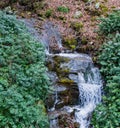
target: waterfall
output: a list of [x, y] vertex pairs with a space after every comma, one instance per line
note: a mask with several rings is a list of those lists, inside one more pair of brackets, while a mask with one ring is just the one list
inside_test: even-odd
[[102, 84], [99, 72], [100, 71], [96, 68], [92, 68], [90, 73], [88, 74], [87, 75], [87, 79], [85, 79], [85, 77], [84, 73], [80, 72], [78, 74], [78, 86], [80, 94], [79, 99], [80, 97], [81, 103], [81, 105], [79, 110], [75, 113], [77, 121], [80, 123], [80, 128], [88, 128], [90, 123], [90, 115], [95, 108], [97, 104], [99, 104], [101, 101], [101, 92]]
[[[91, 115], [97, 104], [101, 103], [101, 95], [102, 83], [100, 74], [98, 68], [95, 68], [93, 64], [92, 59], [89, 55], [85, 54], [76, 53], [62, 53], [61, 50], [63, 48], [62, 43], [62, 39], [60, 33], [58, 29], [53, 23], [49, 22], [48, 22], [43, 25], [43, 29], [40, 34], [34, 27], [35, 23], [35, 22], [32, 18], [31, 22], [30, 20], [24, 20], [25, 23], [28, 27], [29, 32], [37, 39], [35, 40], [42, 42], [42, 43], [45, 47], [46, 54], [48, 63], [49, 63], [50, 68], [48, 73], [50, 76], [54, 90], [55, 90], [53, 94], [49, 100], [48, 98], [48, 112], [50, 123], [50, 128], [59, 128], [59, 120], [60, 115], [64, 116], [65, 114], [65, 120], [66, 118], [67, 120], [66, 115], [69, 117], [71, 125], [70, 127], [73, 126], [72, 122], [74, 123], [78, 122], [79, 124], [78, 128], [89, 128], [91, 117]], [[56, 56], [58, 59], [59, 57], [58, 62], [54, 60]], [[62, 75], [58, 74], [58, 72], [54, 70], [57, 69]], [[60, 84], [60, 78], [63, 78], [63, 80]], [[63, 81], [67, 81], [64, 84]], [[71, 114], [72, 116], [70, 120], [70, 118]], [[78, 97], [77, 95], [78, 92]]]

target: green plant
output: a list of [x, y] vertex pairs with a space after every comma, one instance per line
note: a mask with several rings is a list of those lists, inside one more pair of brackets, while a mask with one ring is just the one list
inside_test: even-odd
[[75, 22], [71, 23], [71, 26], [74, 30], [79, 31], [83, 28], [83, 23], [81, 22]]
[[60, 12], [67, 13], [69, 12], [69, 8], [64, 6], [60, 6], [56, 9]]
[[116, 11], [111, 14], [108, 14], [110, 15], [106, 18], [101, 18], [101, 20], [100, 18], [101, 22], [99, 26], [100, 32], [107, 35], [107, 34], [111, 33], [115, 33], [116, 31], [120, 32], [120, 11], [118, 11], [120, 10]]
[[43, 46], [39, 42], [35, 41], [29, 33], [28, 33], [26, 28], [24, 24], [15, 18], [14, 16], [8, 15], [2, 12], [0, 12], [0, 46], [0, 127], [3, 128], [30, 128], [30, 127], [34, 128], [38, 127], [39, 128], [48, 128], [49, 126], [48, 120], [46, 114], [44, 110], [44, 103], [41, 101], [44, 101], [47, 95], [49, 87], [48, 86], [48, 78], [46, 74], [46, 69], [44, 65], [45, 57]]
[[105, 96], [103, 96], [103, 103], [97, 107], [94, 113], [93, 112], [92, 124], [93, 124], [95, 128], [116, 128], [120, 127], [120, 92], [120, 51], [120, 11], [118, 11], [111, 14], [106, 18], [102, 19], [102, 21], [99, 27], [100, 27], [100, 32], [101, 32], [107, 35], [107, 43], [103, 44], [101, 51], [99, 55], [98, 62], [100, 63], [101, 67], [101, 72], [104, 77], [104, 79], [106, 83], [105, 92]]
[[51, 16], [53, 12], [53, 10], [49, 9], [48, 9], [45, 14], [45, 16], [49, 18]]
[[110, 41], [109, 41], [103, 45], [102, 49], [102, 53], [99, 56], [99, 62], [101, 65], [101, 71], [107, 84], [105, 88], [105, 92], [106, 92], [104, 97], [103, 98], [103, 104], [99, 105], [93, 114], [93, 118], [92, 121], [95, 127], [96, 128], [116, 128], [120, 126], [120, 92], [119, 94], [120, 90], [120, 35], [118, 32], [115, 37]]

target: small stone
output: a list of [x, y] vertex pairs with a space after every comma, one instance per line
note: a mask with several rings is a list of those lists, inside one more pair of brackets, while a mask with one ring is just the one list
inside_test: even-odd
[[93, 43], [95, 42], [90, 42], [91, 45], [95, 44]]
[[83, 15], [81, 11], [76, 11], [74, 15], [74, 18], [81, 18]]
[[95, 8], [98, 9], [100, 8], [100, 3], [99, 2], [95, 4]]

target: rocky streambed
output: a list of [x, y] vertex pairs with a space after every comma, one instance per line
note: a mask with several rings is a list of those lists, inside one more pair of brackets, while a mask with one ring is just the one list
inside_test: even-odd
[[69, 50], [65, 47], [63, 47], [62, 42], [62, 37], [57, 26], [50, 22], [47, 22], [42, 25], [42, 29], [37, 27], [37, 31], [35, 28], [35, 21], [34, 19], [32, 20], [24, 20], [25, 24], [28, 26], [29, 30], [34, 36], [38, 41], [42, 42], [45, 47], [46, 55], [46, 64], [48, 68], [48, 73], [51, 83], [51, 89], [53, 90], [49, 96], [46, 101], [46, 104], [50, 122], [50, 128], [89, 128], [90, 124], [91, 114], [94, 109], [101, 101], [101, 94], [102, 82], [98, 68], [95, 68], [91, 58], [90, 56], [86, 54], [78, 53], [74, 50]]

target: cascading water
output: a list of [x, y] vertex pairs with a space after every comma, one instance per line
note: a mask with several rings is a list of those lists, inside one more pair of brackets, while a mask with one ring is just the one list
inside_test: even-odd
[[[32, 23], [27, 20], [26, 23], [32, 33], [36, 38], [38, 40], [43, 43], [46, 48], [46, 54], [50, 60], [51, 64], [50, 74], [51, 76], [51, 80], [55, 82], [53, 82], [53, 87], [55, 90], [51, 99], [48, 101], [50, 105], [48, 105], [48, 111], [50, 112], [49, 116], [50, 120], [50, 128], [60, 128], [59, 123], [59, 118], [57, 118], [61, 115], [66, 115], [66, 113], [71, 113], [69, 114], [70, 116], [72, 112], [72, 119], [69, 121], [78, 122], [80, 125], [76, 128], [89, 128], [91, 115], [97, 104], [101, 103], [101, 95], [102, 83], [100, 75], [98, 68], [95, 68], [93, 65], [92, 58], [85, 54], [73, 53], [59, 53], [61, 52], [62, 44], [61, 36], [58, 29], [51, 23], [46, 23], [43, 27], [42, 34], [39, 34], [34, 28], [33, 21]], [[54, 59], [56, 57], [61, 59], [57, 63]], [[65, 77], [64, 79], [60, 81], [61, 77]], [[70, 128], [74, 125], [70, 124], [72, 125], [67, 127]], [[77, 92], [79, 92], [79, 96], [77, 96]], [[58, 74], [58, 72], [59, 71], [62, 75]], [[58, 70], [56, 73], [55, 70], [56, 69]], [[67, 126], [61, 126], [63, 127], [61, 128], [65, 127]], [[59, 70], [58, 69], [58, 64], [59, 66]], [[63, 82], [64, 80], [65, 84]]]
[[90, 123], [90, 115], [95, 108], [97, 104], [99, 104], [101, 101], [101, 92], [102, 84], [101, 79], [99, 74], [99, 70], [96, 68], [92, 68], [91, 70], [91, 74], [87, 74], [87, 79], [85, 79], [84, 73], [80, 72], [78, 74], [78, 86], [80, 94], [81, 106], [79, 110], [75, 113], [77, 121], [80, 123], [80, 128], [88, 128]]

